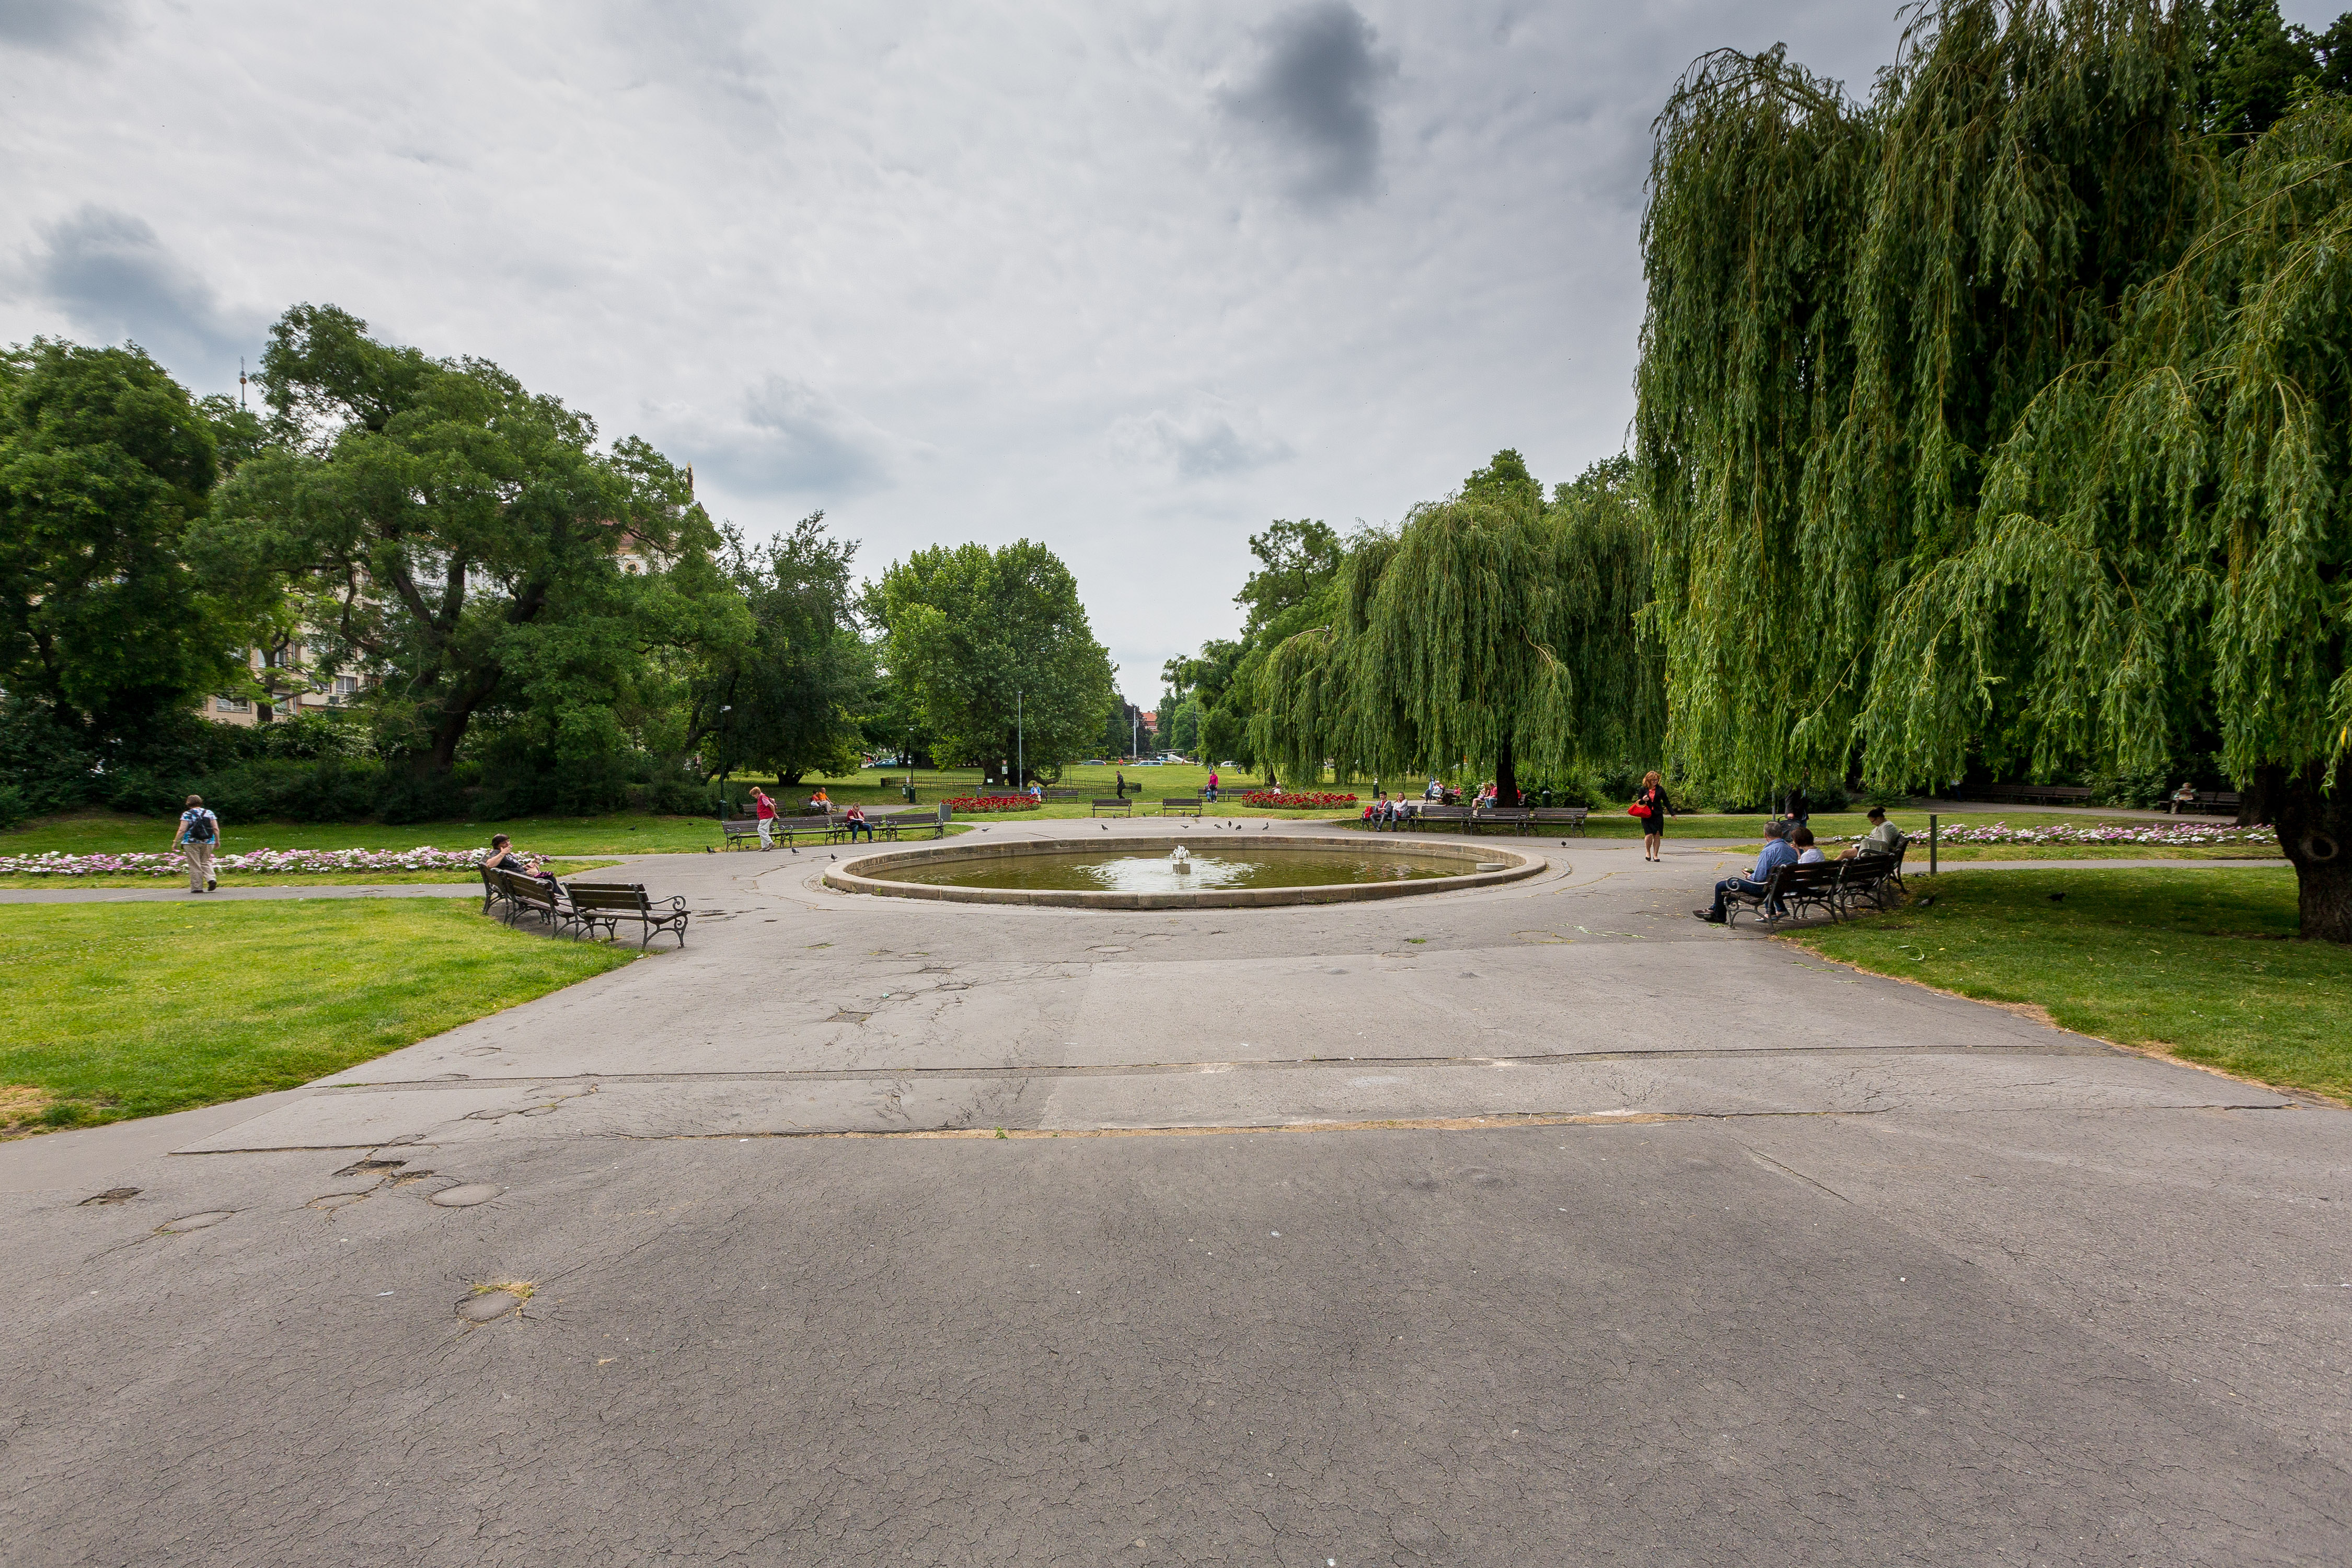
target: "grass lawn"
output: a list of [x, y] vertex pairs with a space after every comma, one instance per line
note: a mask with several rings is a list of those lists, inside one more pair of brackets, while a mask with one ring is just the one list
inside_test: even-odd
[[635, 960], [634, 947], [553, 940], [482, 918], [469, 900], [425, 900], [16, 906], [0, 908], [0, 1126], [65, 1126], [183, 1110], [298, 1085]]
[[2155, 868], [1980, 871], [1911, 879], [1916, 893], [1932, 892], [1935, 902], [1807, 931], [1790, 938], [1835, 960], [1984, 1000], [2040, 1005], [2063, 1026], [2122, 1044], [2153, 1047], [2254, 1079], [2352, 1100], [2352, 948], [2296, 939], [2295, 880], [2290, 869], [2246, 868], [2173, 871]]
[[[257, 849], [483, 847], [494, 832], [507, 832], [520, 849], [541, 855], [589, 856], [696, 851], [722, 842], [717, 824], [709, 818], [619, 815], [407, 825], [224, 822], [222, 853], [228, 856]], [[0, 856], [38, 853], [95, 854], [163, 849], [171, 838], [174, 819], [93, 811], [39, 819], [0, 834]], [[770, 791], [787, 810], [797, 809], [821, 783], [835, 804], [899, 810], [906, 805], [896, 784], [904, 772], [884, 769]], [[1138, 816], [1154, 815], [1162, 797], [1199, 795], [1209, 770], [1190, 764], [1125, 768]], [[1759, 841], [1765, 816], [1690, 815], [1672, 819], [1668, 837]], [[978, 771], [916, 771], [918, 805], [929, 806], [949, 796], [987, 793]], [[1991, 818], [2016, 827], [2095, 825], [2102, 817], [1989, 808], [1966, 816], [1945, 813], [1946, 823]], [[1228, 816], [1271, 816], [1338, 825], [1360, 820], [1360, 807], [1275, 812], [1226, 800], [1215, 809]], [[1586, 826], [1588, 837], [1637, 840], [1642, 824], [1618, 805], [1595, 808]], [[1092, 812], [1088, 797], [1029, 811], [959, 819], [971, 822], [1085, 818]], [[1059, 786], [1108, 797], [1119, 769], [1084, 767], [1066, 769]], [[1811, 825], [1821, 837], [1861, 835], [1870, 826], [1861, 812], [1814, 815]], [[1907, 834], [1925, 839], [1927, 814], [1896, 810], [1890, 818]], [[1256, 786], [1259, 776], [1220, 769], [1228, 796]], [[2039, 858], [2052, 847], [2014, 850], [1971, 847], [1986, 857]], [[1373, 785], [1358, 784], [1313, 787], [1371, 798]], [[2096, 858], [2102, 847], [2056, 852], [2067, 858]], [[2203, 858], [2214, 850], [2183, 850], [2170, 853]]]

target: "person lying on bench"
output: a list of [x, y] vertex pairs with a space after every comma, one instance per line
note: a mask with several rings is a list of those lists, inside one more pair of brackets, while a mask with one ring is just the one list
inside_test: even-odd
[[544, 863], [535, 858], [523, 855], [512, 848], [509, 836], [501, 833], [493, 837], [490, 852], [482, 864], [487, 868], [522, 873], [551, 883], [556, 879], [553, 873], [544, 868]]
[[1694, 916], [1709, 923], [1726, 923], [1727, 901], [1732, 893], [1744, 891], [1752, 896], [1760, 896], [1777, 867], [1795, 861], [1798, 853], [1785, 840], [1788, 825], [1776, 819], [1766, 826], [1765, 843], [1749, 877], [1727, 879], [1717, 883], [1712, 909], [1694, 909]]
[[1885, 809], [1872, 805], [1866, 815], [1872, 825], [1870, 831], [1856, 844], [1846, 848], [1840, 858], [1843, 859], [1852, 859], [1864, 853], [1891, 855], [1900, 852], [1906, 841], [1905, 835], [1886, 821]]

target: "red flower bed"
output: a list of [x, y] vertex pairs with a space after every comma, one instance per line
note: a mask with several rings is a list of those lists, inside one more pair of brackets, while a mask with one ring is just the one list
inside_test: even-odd
[[1321, 808], [1355, 805], [1359, 797], [1352, 794], [1259, 790], [1247, 793], [1241, 797], [1244, 804], [1265, 807], [1286, 808]]
[[1025, 795], [988, 795], [982, 796], [951, 797], [946, 803], [954, 813], [972, 814], [1037, 809], [1040, 804]]

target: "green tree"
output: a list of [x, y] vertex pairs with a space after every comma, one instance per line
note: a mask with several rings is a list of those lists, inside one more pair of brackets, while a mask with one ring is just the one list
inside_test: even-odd
[[43, 340], [0, 354], [0, 682], [14, 701], [35, 703], [87, 749], [149, 732], [231, 679], [255, 597], [195, 569], [186, 547], [191, 522], [203, 516], [217, 474], [213, 425], [171, 376], [137, 347], [91, 348]]
[[[820, 511], [801, 520], [790, 532], [755, 547], [735, 529], [721, 527], [727, 574], [751, 610], [755, 630], [749, 642], [722, 647], [695, 688], [695, 735], [713, 739], [701, 752], [706, 776], [752, 765], [773, 769], [783, 783], [798, 784], [812, 771], [830, 775], [856, 770], [866, 742], [863, 721], [877, 703], [875, 656], [856, 627], [850, 571], [857, 542], [827, 537]], [[718, 709], [731, 708], [721, 724]], [[905, 744], [903, 730], [892, 744]]]
[[368, 700], [379, 747], [422, 774], [446, 773], [478, 719], [489, 721], [511, 756], [539, 769], [575, 773], [605, 766], [636, 742], [628, 726], [665, 709], [677, 663], [750, 636], [750, 615], [710, 561], [715, 534], [684, 473], [635, 437], [599, 448], [593, 422], [479, 359], [444, 360], [368, 338], [364, 322], [331, 306], [293, 308], [273, 328], [259, 375], [282, 442], [248, 458], [215, 498], [213, 548], [293, 575], [306, 624], [322, 636], [328, 662], [362, 667], [379, 678]]
[[1115, 698], [1108, 653], [1094, 639], [1071, 573], [1045, 546], [1024, 540], [993, 551], [979, 543], [926, 549], [893, 564], [866, 591], [865, 614], [882, 629], [882, 658], [892, 680], [901, 684], [922, 720], [939, 760], [947, 765], [1013, 763], [1017, 756], [1048, 773], [1097, 744]]
[[[1168, 660], [1162, 679], [1173, 691], [1196, 694], [1202, 708], [1196, 744], [1214, 761], [1231, 758], [1245, 768], [1257, 766], [1252, 722], [1263, 669], [1270, 651], [1298, 630], [1328, 623], [1336, 602], [1337, 582], [1348, 548], [1336, 531], [1318, 520], [1276, 520], [1248, 542], [1258, 564], [1234, 600], [1245, 613], [1240, 637], [1204, 642], [1198, 656]], [[1163, 700], [1163, 707], [1171, 721], [1179, 705]]]
[[2018, 7], [1951, 0], [1925, 13], [1868, 106], [1857, 108], [1775, 56], [1702, 60], [1660, 120], [1644, 249], [1651, 283], [1636, 430], [1659, 559], [1655, 609], [1672, 671], [1674, 746], [1752, 788], [1861, 756], [1866, 777], [1889, 786], [1954, 778], [1974, 755], [1999, 768], [2145, 770], [2180, 756], [2185, 726], [2210, 715], [2228, 771], [2275, 820], [2299, 877], [2305, 934], [2352, 941], [2345, 797], [2334, 785], [2352, 720], [2343, 581], [2352, 470], [2340, 433], [2352, 420], [2343, 237], [2352, 229], [2352, 107], [2320, 97], [2250, 141], [2208, 135], [2198, 75], [2206, 42], [2199, 12], [2150, 1]]
[[1260, 680], [1255, 749], [1295, 783], [1315, 778], [1327, 756], [1345, 770], [1389, 773], [1473, 763], [1514, 795], [1523, 763], [1555, 770], [1624, 754], [1654, 727], [1656, 665], [1643, 647], [1635, 621], [1647, 597], [1646, 550], [1629, 466], [1621, 458], [1594, 468], [1548, 505], [1515, 453], [1505, 452], [1449, 500], [1415, 508], [1394, 533], [1370, 532], [1354, 542], [1340, 570], [1332, 622], [1296, 633], [1271, 650]]
[[2214, 0], [2207, 14], [2207, 31], [2202, 57], [2197, 63], [2197, 76], [2201, 90], [2201, 118], [2206, 130], [2242, 141], [2266, 131], [2293, 106], [2318, 71], [2311, 39], [2302, 29], [2284, 26], [2274, 0]]

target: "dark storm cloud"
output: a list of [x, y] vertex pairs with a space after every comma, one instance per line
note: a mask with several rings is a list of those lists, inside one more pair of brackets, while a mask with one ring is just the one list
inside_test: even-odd
[[1380, 90], [1397, 71], [1394, 58], [1375, 49], [1377, 33], [1346, 0], [1318, 0], [1280, 17], [1264, 31], [1266, 54], [1253, 79], [1219, 95], [1225, 114], [1272, 143], [1280, 160], [1289, 165], [1288, 191], [1302, 203], [1309, 205], [1372, 195], [1378, 190], [1381, 136], [1376, 104]]
[[243, 322], [220, 308], [213, 289], [166, 247], [151, 226], [139, 216], [95, 205], [85, 205], [67, 217], [39, 226], [22, 275], [27, 291], [61, 312], [81, 337], [98, 342], [135, 342], [185, 378], [223, 384], [240, 348], [257, 341], [257, 322]]
[[0, 41], [50, 52], [74, 52], [105, 42], [119, 33], [122, 23], [121, 5], [113, 0], [0, 0]]

